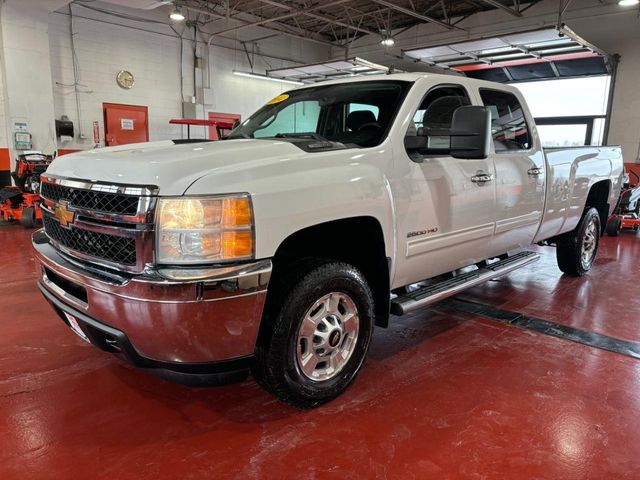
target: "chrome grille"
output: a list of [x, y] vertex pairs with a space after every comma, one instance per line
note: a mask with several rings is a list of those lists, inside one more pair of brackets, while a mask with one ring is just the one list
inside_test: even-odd
[[154, 231], [154, 218], [158, 192], [158, 187], [115, 184], [54, 177], [45, 174], [42, 178], [41, 190], [44, 230], [54, 246], [69, 255], [101, 267], [114, 268], [119, 271], [140, 272], [153, 261]]
[[62, 246], [80, 253], [119, 264], [133, 266], [137, 264], [136, 251], [136, 244], [134, 238], [122, 237], [76, 228], [75, 227], [67, 228], [62, 227], [58, 221], [45, 214], [42, 219], [45, 231], [50, 238]]
[[72, 207], [91, 210], [99, 212], [122, 215], [136, 215], [141, 197], [137, 196], [75, 188], [52, 183], [42, 183], [41, 188], [41, 196], [56, 203], [63, 199]]

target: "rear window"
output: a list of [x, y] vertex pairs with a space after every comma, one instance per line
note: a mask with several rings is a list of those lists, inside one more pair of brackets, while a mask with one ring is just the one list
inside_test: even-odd
[[480, 94], [483, 104], [490, 108], [492, 119], [492, 134], [496, 152], [514, 150], [528, 150], [531, 146], [531, 137], [522, 106], [516, 96], [510, 93], [502, 91], [487, 89], [480, 89]]

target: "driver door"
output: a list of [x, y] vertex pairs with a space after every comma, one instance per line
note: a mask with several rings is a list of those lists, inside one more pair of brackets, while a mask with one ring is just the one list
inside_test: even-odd
[[436, 134], [429, 138], [429, 151], [442, 152], [435, 154], [424, 154], [419, 151], [405, 151], [405, 155], [396, 156], [402, 164], [399, 169], [403, 174], [394, 187], [399, 190], [397, 216], [399, 250], [395, 284], [404, 285], [447, 272], [484, 260], [489, 255], [495, 224], [495, 171], [492, 159], [456, 159], [448, 153], [448, 137], [437, 134], [450, 129], [454, 111], [461, 106], [475, 103], [463, 85], [447, 84], [430, 88], [416, 109], [412, 124], [407, 132], [407, 136], [432, 132]]

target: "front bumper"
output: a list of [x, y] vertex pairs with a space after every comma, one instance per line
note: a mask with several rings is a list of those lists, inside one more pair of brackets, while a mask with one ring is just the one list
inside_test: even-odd
[[79, 263], [55, 250], [43, 230], [32, 235], [36, 259], [41, 266], [40, 290], [65, 322], [69, 324], [65, 312], [75, 318], [83, 331], [93, 344], [104, 350], [120, 355], [139, 367], [152, 369], [163, 376], [183, 383], [196, 384], [231, 381], [246, 376], [257, 338], [271, 270], [271, 261], [264, 261], [246, 265], [209, 270], [199, 280], [167, 280], [152, 272], [139, 275], [115, 275]]

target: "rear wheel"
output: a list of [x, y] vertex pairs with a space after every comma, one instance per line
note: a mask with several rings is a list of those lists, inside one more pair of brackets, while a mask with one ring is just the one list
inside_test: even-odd
[[606, 231], [607, 235], [612, 236], [618, 236], [621, 230], [622, 226], [622, 221], [620, 217], [614, 216], [608, 222], [606, 227]]
[[362, 273], [351, 265], [340, 262], [328, 262], [319, 265], [309, 264], [300, 266], [296, 272], [291, 272], [269, 301], [265, 325], [256, 352], [254, 366], [254, 375], [260, 384], [283, 401], [300, 408], [311, 408], [334, 398], [344, 391], [353, 380], [361, 367], [369, 347], [373, 329], [374, 305], [372, 293]]
[[596, 257], [599, 241], [601, 228], [599, 214], [595, 208], [590, 208], [585, 211], [580, 222], [574, 231], [560, 239], [557, 243], [556, 253], [558, 266], [562, 272], [570, 275], [581, 276], [587, 273], [591, 268]]
[[32, 207], [25, 207], [22, 211], [20, 222], [23, 227], [28, 228], [34, 228], [36, 224], [36, 218], [35, 209]]

